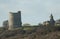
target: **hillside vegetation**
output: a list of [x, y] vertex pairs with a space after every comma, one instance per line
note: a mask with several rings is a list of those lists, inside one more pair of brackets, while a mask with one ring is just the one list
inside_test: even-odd
[[19, 28], [20, 29], [8, 30], [0, 30], [0, 39], [60, 39], [60, 26], [56, 27], [57, 26], [53, 27], [49, 27], [41, 26], [35, 27], [37, 26], [34, 27], [30, 26], [32, 27], [28, 26], [30, 27], [21, 27], [21, 29]]

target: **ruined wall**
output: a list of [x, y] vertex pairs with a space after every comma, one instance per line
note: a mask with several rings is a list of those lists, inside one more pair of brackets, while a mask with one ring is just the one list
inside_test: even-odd
[[6, 31], [8, 29], [9, 25], [8, 24], [8, 20], [4, 20], [6, 21], [3, 21], [3, 27]]

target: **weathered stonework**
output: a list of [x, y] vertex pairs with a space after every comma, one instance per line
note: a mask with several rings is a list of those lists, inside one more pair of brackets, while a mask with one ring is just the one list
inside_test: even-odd
[[9, 25], [9, 29], [8, 27], [9, 30], [20, 27], [22, 26], [21, 17], [21, 11], [19, 11], [16, 13], [10, 12], [9, 15], [9, 19], [8, 21]]

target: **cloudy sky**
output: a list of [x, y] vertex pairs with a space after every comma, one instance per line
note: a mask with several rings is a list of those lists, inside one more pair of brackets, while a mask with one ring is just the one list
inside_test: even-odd
[[0, 26], [2, 26], [3, 22], [3, 21], [8, 20], [9, 16], [9, 12], [14, 12], [21, 11], [22, 15], [22, 22], [24, 25], [24, 23], [37, 24], [50, 19], [49, 18], [49, 17], [52, 12], [53, 15], [55, 20], [60, 19], [60, 0], [0, 0]]

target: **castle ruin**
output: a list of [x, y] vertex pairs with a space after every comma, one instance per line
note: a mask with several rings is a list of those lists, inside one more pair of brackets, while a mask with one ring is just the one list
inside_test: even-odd
[[9, 15], [9, 19], [8, 21], [9, 25], [9, 29], [8, 27], [9, 30], [15, 28], [21, 27], [22, 26], [21, 17], [21, 11], [19, 11], [16, 13], [10, 12]]
[[[7, 22], [4, 21], [4, 23], [3, 23], [4, 25], [3, 26], [7, 26], [8, 27], [8, 30], [11, 30], [15, 28], [18, 28], [22, 26], [22, 22], [21, 22], [21, 11], [15, 12], [15, 13], [14, 12], [11, 12], [9, 13], [9, 19], [7, 20]], [[7, 25], [8, 25], [8, 26]]]

